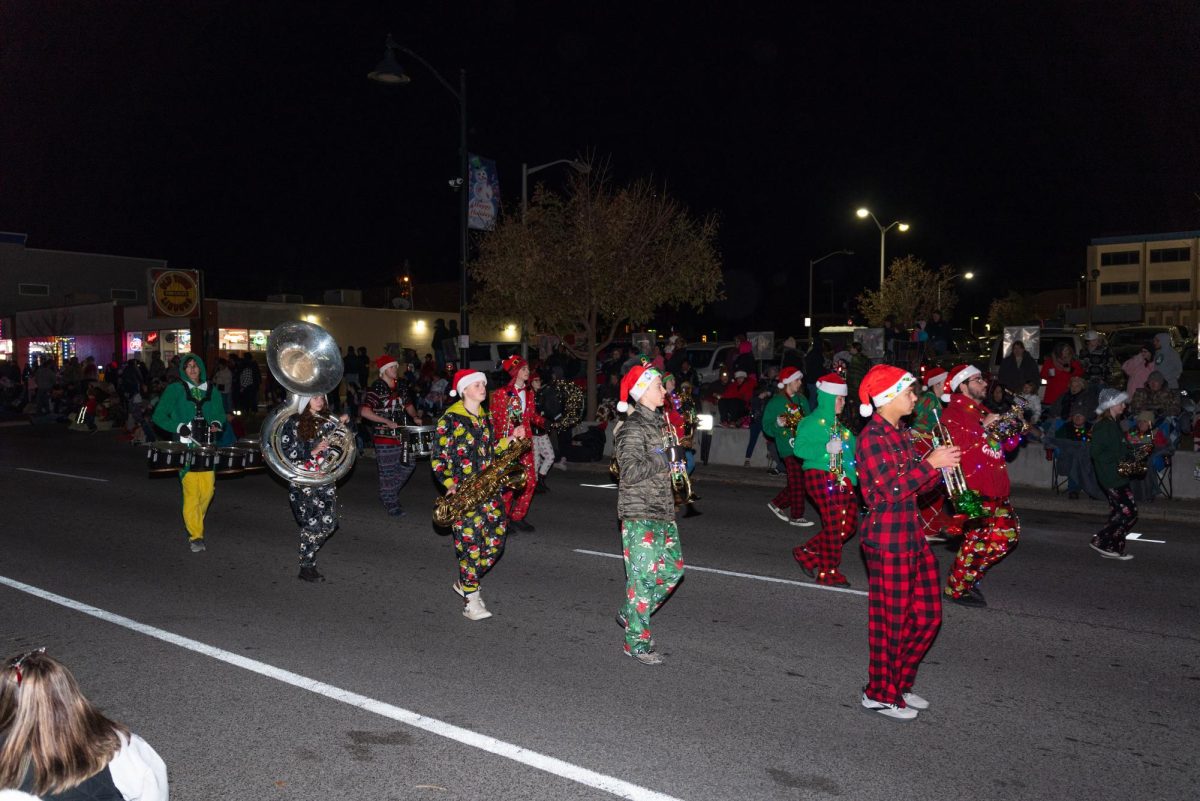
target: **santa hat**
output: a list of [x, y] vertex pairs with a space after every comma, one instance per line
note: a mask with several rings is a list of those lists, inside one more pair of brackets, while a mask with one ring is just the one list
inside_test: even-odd
[[505, 359], [502, 363], [502, 367], [511, 377], [515, 378], [517, 374], [522, 368], [527, 366], [527, 363], [521, 356], [514, 354]]
[[656, 369], [642, 365], [635, 365], [623, 377], [620, 386], [620, 399], [617, 405], [617, 410], [623, 413], [628, 412], [630, 406], [629, 401], [630, 397], [636, 402], [644, 393], [648, 389], [654, 378], [661, 376]]
[[449, 393], [452, 396], [461, 396], [466, 387], [478, 381], [487, 381], [485, 374], [477, 370], [463, 369], [457, 371], [454, 377], [453, 386]]
[[788, 384], [803, 379], [803, 373], [797, 368], [789, 366], [784, 368], [780, 374], [777, 386], [782, 389]]
[[970, 378], [981, 375], [981, 371], [973, 365], [961, 364], [955, 366], [950, 370], [948, 382], [952, 392], [957, 390], [959, 386]]
[[926, 371], [924, 381], [924, 386], [931, 389], [936, 384], [946, 381], [949, 375], [946, 369], [939, 367], [933, 367]]
[[844, 397], [848, 396], [848, 386], [844, 378], [836, 373], [830, 373], [821, 377], [816, 384], [817, 391], [836, 396], [840, 396]]
[[396, 356], [385, 354], [378, 357], [375, 361], [375, 365], [380, 373], [389, 366], [393, 364], [400, 364]]
[[1096, 410], [1096, 414], [1103, 414], [1113, 407], [1121, 403], [1126, 403], [1129, 399], [1128, 395], [1124, 392], [1111, 388], [1104, 388], [1099, 395], [1099, 404]]
[[733, 375], [734, 378], [747, 378], [748, 376], [747, 372], [743, 370], [736, 370]]
[[877, 407], [881, 407], [895, 398], [916, 381], [914, 376], [900, 368], [889, 365], [876, 365], [870, 369], [860, 384], [859, 395], [861, 403], [859, 409], [861, 417], [870, 417], [873, 412], [872, 402]]

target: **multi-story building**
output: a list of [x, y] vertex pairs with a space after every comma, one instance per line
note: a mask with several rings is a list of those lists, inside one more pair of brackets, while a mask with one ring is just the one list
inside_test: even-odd
[[1200, 231], [1180, 232], [1097, 238], [1092, 240], [1087, 253], [1087, 281], [1090, 318], [1096, 323], [1140, 323], [1148, 325], [1181, 325], [1193, 331], [1200, 325]]

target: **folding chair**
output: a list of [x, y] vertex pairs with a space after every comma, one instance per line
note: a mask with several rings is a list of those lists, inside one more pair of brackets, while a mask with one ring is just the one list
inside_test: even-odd
[[1166, 449], [1151, 455], [1151, 463], [1156, 457], [1161, 456], [1163, 460], [1163, 465], [1162, 469], [1155, 469], [1151, 464], [1150, 477], [1156, 493], [1170, 500], [1173, 496], [1173, 449]]

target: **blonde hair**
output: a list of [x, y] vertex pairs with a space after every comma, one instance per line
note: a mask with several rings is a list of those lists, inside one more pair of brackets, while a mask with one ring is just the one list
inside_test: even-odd
[[122, 747], [121, 734], [127, 739], [132, 735], [126, 727], [109, 719], [84, 697], [73, 675], [62, 663], [39, 650], [7, 659], [0, 673], [0, 770], [0, 788], [18, 788], [30, 773], [36, 795], [61, 793], [72, 788], [104, 769]]

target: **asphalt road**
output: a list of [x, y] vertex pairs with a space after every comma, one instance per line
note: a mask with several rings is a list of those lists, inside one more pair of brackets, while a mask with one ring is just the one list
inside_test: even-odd
[[[450, 542], [430, 529], [433, 488], [423, 468], [403, 492], [409, 516], [397, 522], [384, 516], [375, 496], [375, 462], [363, 460], [342, 490], [343, 526], [320, 554], [323, 585], [297, 581], [295, 530], [283, 487], [267, 475], [220, 482], [208, 520], [208, 552], [190, 554], [180, 520], [177, 482], [145, 477], [143, 453], [103, 433], [92, 436], [42, 427], [0, 428], [0, 605], [0, 653], [44, 645], [70, 665], [94, 702], [144, 736], [168, 762], [174, 799], [440, 799], [469, 801], [636, 798], [723, 799], [1194, 799], [1199, 797], [1200, 644], [1195, 587], [1200, 558], [1196, 526], [1147, 523], [1133, 561], [1103, 561], [1085, 545], [1098, 520], [1022, 509], [1023, 543], [986, 581], [989, 609], [946, 608], [944, 626], [914, 688], [934, 705], [910, 724], [863, 712], [857, 700], [866, 674], [866, 598], [813, 587], [790, 560], [790, 548], [815, 529], [793, 529], [769, 514], [763, 488], [698, 483], [704, 516], [680, 522], [688, 577], [653, 622], [665, 666], [645, 667], [624, 656], [613, 616], [623, 588], [622, 566], [616, 555], [615, 495], [595, 473], [551, 471], [552, 493], [536, 497], [530, 517], [538, 531], [516, 536], [484, 585], [492, 620], [471, 623], [461, 616]], [[856, 592], [866, 588], [855, 539], [843, 564]]]

